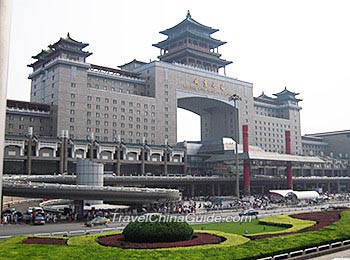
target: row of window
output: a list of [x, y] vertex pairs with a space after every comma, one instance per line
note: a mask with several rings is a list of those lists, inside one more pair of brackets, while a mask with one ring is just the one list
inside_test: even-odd
[[[18, 129], [23, 130], [27, 130], [24, 125], [18, 125]], [[14, 125], [15, 124], [10, 124], [8, 125], [9, 129], [13, 129], [15, 128]], [[39, 129], [41, 132], [44, 131], [44, 127], [42, 126], [40, 126]], [[29, 126], [33, 128], [33, 132], [34, 130], [34, 126]]]
[[46, 120], [42, 118], [37, 119], [33, 117], [22, 117], [24, 116], [17, 117], [13, 115], [8, 115], [8, 120], [13, 120], [13, 121], [17, 119], [20, 121], [28, 121], [28, 118], [30, 122], [34, 122], [38, 120], [39, 120], [40, 123], [42, 123]]
[[[87, 101], [92, 101], [93, 99], [97, 102], [101, 102], [103, 101], [107, 104], [111, 102], [112, 103], [115, 105], [118, 104], [118, 100], [114, 99], [105, 98], [97, 97], [93, 98], [92, 96], [87, 96]], [[141, 103], [136, 103], [136, 107], [139, 108], [143, 107], [144, 109], [148, 109], [149, 107], [153, 110], [157, 109], [156, 108], [156, 106], [154, 105], [143, 104], [143, 106], [142, 107]], [[129, 101], [128, 104], [129, 107], [133, 107], [134, 106], [134, 102]], [[125, 106], [127, 102], [123, 100], [119, 103], [123, 106]], [[71, 95], [71, 98], [75, 98], [75, 94], [73, 92]]]

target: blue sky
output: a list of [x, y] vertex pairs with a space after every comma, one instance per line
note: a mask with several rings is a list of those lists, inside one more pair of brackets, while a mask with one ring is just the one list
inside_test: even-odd
[[[300, 93], [302, 109], [301, 113], [302, 133], [310, 133], [350, 129], [349, 103], [350, 91], [350, 40], [349, 31], [350, 17], [348, 13], [350, 2], [345, 0], [329, 1], [316, 0], [300, 1], [272, 1], [268, 0], [212, 1], [179, 0], [175, 1], [135, 0], [124, 1], [60, 0], [13, 0], [13, 5], [8, 98], [29, 101], [30, 82], [27, 78], [32, 69], [26, 66], [34, 61], [30, 58], [69, 32], [73, 38], [91, 44], [86, 48], [94, 54], [88, 58], [88, 62], [105, 66], [116, 67], [135, 58], [144, 61], [155, 60], [160, 51], [151, 45], [164, 39], [164, 35], [159, 34], [160, 31], [173, 26], [185, 18], [187, 10], [191, 11], [192, 18], [206, 25], [221, 30], [212, 36], [228, 43], [219, 49], [223, 58], [234, 62], [227, 67], [227, 76], [254, 83], [254, 96], [260, 95], [262, 91], [269, 95], [281, 91], [286, 85], [289, 90]], [[199, 118], [191, 114], [179, 110], [179, 125], [178, 140], [196, 140], [200, 139]]]

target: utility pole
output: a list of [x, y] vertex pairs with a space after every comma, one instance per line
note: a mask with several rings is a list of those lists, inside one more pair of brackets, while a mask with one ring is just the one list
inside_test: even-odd
[[233, 94], [233, 95], [229, 97], [229, 101], [233, 101], [234, 102], [235, 112], [235, 135], [233, 139], [235, 140], [235, 164], [236, 184], [236, 195], [238, 199], [240, 197], [239, 186], [239, 166], [238, 153], [239, 133], [239, 116], [238, 105], [238, 101], [242, 100], [242, 98], [236, 94]]

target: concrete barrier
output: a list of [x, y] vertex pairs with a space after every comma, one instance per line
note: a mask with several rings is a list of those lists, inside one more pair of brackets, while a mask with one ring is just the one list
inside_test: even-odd
[[317, 252], [317, 247], [311, 247], [313, 248], [308, 248], [304, 250], [304, 254], [309, 254], [310, 253]]
[[12, 237], [10, 236], [0, 236], [0, 241], [2, 239], [6, 239]]
[[297, 256], [303, 255], [303, 250], [297, 250], [299, 251], [294, 251], [289, 253], [288, 256], [288, 258], [291, 258]]
[[71, 231], [67, 234], [70, 236], [84, 235], [85, 234], [85, 230], [78, 230], [76, 231]]
[[66, 231], [62, 232], [54, 232], [50, 234], [53, 236], [68, 236], [68, 232]]
[[37, 233], [32, 236], [52, 236], [52, 234], [50, 233]]
[[90, 230], [86, 230], [85, 233], [86, 234], [94, 234], [101, 233], [101, 231], [100, 233], [101, 229], [88, 229]]
[[350, 244], [350, 240], [344, 240], [342, 243], [343, 246], [346, 245]]
[[102, 228], [100, 231], [100, 233], [106, 232], [115, 231], [115, 228]]
[[287, 253], [282, 254], [276, 255], [272, 257], [273, 260], [286, 259], [288, 259], [288, 255], [290, 254]]
[[318, 250], [316, 251], [321, 251], [326, 250], [330, 248], [330, 245], [329, 244], [325, 244], [325, 245], [318, 246]]
[[330, 248], [333, 248], [342, 246], [342, 242], [337, 242], [330, 244]]

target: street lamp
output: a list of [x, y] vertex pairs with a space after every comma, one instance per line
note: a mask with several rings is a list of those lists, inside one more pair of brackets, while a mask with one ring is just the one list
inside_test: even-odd
[[235, 143], [235, 152], [236, 154], [235, 159], [236, 161], [235, 166], [236, 178], [236, 195], [238, 199], [240, 195], [239, 192], [239, 178], [238, 159], [238, 151], [239, 133], [239, 120], [238, 105], [238, 101], [241, 101], [242, 99], [241, 97], [236, 94], [234, 94], [229, 97], [229, 102], [232, 101], [234, 102], [235, 112], [235, 138], [234, 136]]

